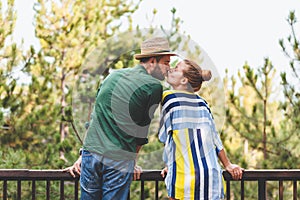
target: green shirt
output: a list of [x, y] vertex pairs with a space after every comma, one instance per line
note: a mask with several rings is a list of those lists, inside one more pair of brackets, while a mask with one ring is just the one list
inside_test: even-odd
[[151, 121], [155, 111], [161, 100], [162, 94], [162, 87], [159, 81], [148, 74], [143, 66], [138, 65], [137, 67], [123, 69], [112, 72], [103, 82], [98, 91], [90, 124], [87, 134], [84, 140], [83, 148], [89, 151], [97, 153], [116, 160], [131, 160], [136, 158], [136, 148], [140, 141], [147, 138], [148, 130]]

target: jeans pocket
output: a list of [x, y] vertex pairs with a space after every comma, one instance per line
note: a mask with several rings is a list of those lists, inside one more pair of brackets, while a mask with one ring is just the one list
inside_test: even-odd
[[107, 169], [109, 172], [105, 174], [105, 179], [107, 182], [107, 186], [111, 189], [122, 187], [122, 186], [127, 184], [127, 183], [132, 181], [133, 177], [132, 171], [134, 167], [134, 162], [129, 161], [123, 162], [125, 161], [121, 161], [120, 163], [122, 166], [122, 168], [117, 169], [108, 167]]
[[98, 168], [97, 166], [99, 162], [93, 157], [91, 153], [87, 151], [83, 151], [82, 157], [81, 170], [80, 182], [81, 186], [87, 190], [94, 189], [100, 189], [101, 177], [98, 176], [97, 169]]

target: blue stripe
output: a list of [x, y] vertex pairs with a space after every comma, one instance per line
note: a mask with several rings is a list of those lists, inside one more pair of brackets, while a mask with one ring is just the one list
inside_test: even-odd
[[176, 175], [176, 160], [175, 156], [176, 148], [175, 143], [172, 144], [173, 148], [173, 165], [172, 163], [173, 167], [172, 175], [171, 184], [171, 196], [175, 198], [175, 191]]
[[[163, 106], [169, 99], [170, 99], [178, 97], [183, 97], [193, 99], [200, 99], [205, 103], [207, 104], [208, 103], [204, 100], [206, 99], [201, 98], [200, 96], [195, 94], [181, 93], [177, 91], [173, 91], [173, 93], [171, 93], [166, 96], [165, 97], [162, 103]], [[174, 93], [175, 92], [177, 93]]]
[[173, 113], [171, 113], [169, 117], [170, 118], [165, 119], [165, 114], [164, 117], [161, 117], [160, 122], [160, 128], [164, 127], [165, 129], [171, 127], [171, 120], [169, 119], [172, 119], [173, 115]]
[[221, 150], [217, 147], [216, 146], [216, 151], [217, 157], [218, 155], [220, 151]]
[[[175, 92], [177, 93], [171, 93], [166, 96], [165, 97], [162, 102], [162, 106], [168, 101], [171, 99], [179, 97], [186, 97], [191, 98], [192, 95], [188, 94], [181, 93]], [[193, 96], [194, 98], [196, 97], [194, 96]]]
[[202, 163], [204, 172], [204, 199], [208, 199], [209, 182], [208, 168], [204, 152], [203, 147], [201, 135], [201, 130], [199, 129], [197, 129], [197, 134], [198, 142], [200, 153]]
[[192, 154], [195, 173], [194, 175], [195, 175], [194, 198], [195, 199], [200, 199], [200, 171], [199, 167], [198, 160], [196, 152], [195, 143], [193, 135], [193, 129], [188, 129], [189, 136], [190, 140], [191, 150]]
[[176, 98], [176, 95], [174, 94], [167, 94], [169, 95], [165, 96], [161, 104], [163, 105], [161, 106], [164, 106], [166, 102], [173, 98]]
[[206, 106], [208, 105], [203, 102], [193, 102], [183, 101], [177, 102], [179, 101], [175, 102], [174, 102], [168, 105], [165, 109], [166, 112], [169, 112], [169, 110], [175, 107], [184, 106], [190, 106], [196, 108], [194, 107], [201, 106], [199, 107], [203, 106], [206, 107], [209, 111], [210, 112], [209, 108]]

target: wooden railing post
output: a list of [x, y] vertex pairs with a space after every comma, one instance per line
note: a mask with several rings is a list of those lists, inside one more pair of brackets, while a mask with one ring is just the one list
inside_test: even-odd
[[241, 180], [241, 200], [244, 200], [244, 189], [245, 191], [244, 186], [244, 180]]
[[141, 197], [140, 195], [141, 200], [144, 200], [145, 198], [145, 196], [144, 191], [145, 193], [144, 188], [144, 182], [145, 181], [141, 180]]
[[297, 181], [293, 181], [293, 200], [297, 200]]
[[258, 183], [258, 200], [266, 200], [266, 181], [264, 180], [259, 180]]

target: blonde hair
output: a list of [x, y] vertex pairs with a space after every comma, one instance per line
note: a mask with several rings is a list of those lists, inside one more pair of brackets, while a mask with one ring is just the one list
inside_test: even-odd
[[201, 88], [203, 80], [204, 81], [208, 81], [211, 79], [212, 75], [210, 70], [202, 70], [200, 66], [196, 63], [193, 61], [186, 59], [183, 60], [183, 61], [188, 67], [187, 69], [183, 71], [183, 76], [187, 78], [191, 88], [192, 88], [194, 92], [199, 91]]

